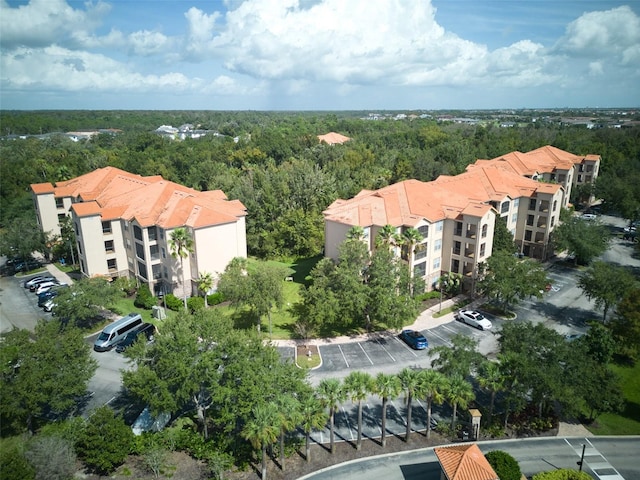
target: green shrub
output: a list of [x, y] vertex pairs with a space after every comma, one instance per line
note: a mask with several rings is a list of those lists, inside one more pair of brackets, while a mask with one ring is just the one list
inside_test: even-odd
[[518, 462], [511, 455], [503, 451], [497, 450], [486, 453], [485, 457], [494, 470], [498, 477], [502, 480], [520, 480], [522, 474]]
[[157, 305], [157, 299], [152, 295], [150, 290], [147, 285], [143, 285], [138, 289], [134, 303], [136, 307], [145, 309], [150, 310], [153, 306]]
[[200, 297], [192, 297], [187, 300], [187, 305], [190, 312], [193, 313], [197, 311], [197, 310], [201, 310], [205, 308], [205, 303], [204, 298]]
[[531, 478], [534, 480], [594, 480], [591, 476], [585, 472], [580, 472], [576, 470], [570, 469], [560, 469], [544, 472], [538, 473]]
[[116, 416], [109, 406], [104, 406], [97, 409], [93, 415], [89, 418], [76, 443], [76, 452], [90, 469], [102, 474], [109, 474], [118, 466], [123, 463], [131, 451], [134, 444], [134, 436], [130, 427], [125, 424], [123, 418]]
[[416, 299], [420, 301], [424, 301], [430, 299], [439, 299], [441, 295], [439, 291], [429, 291], [416, 296]]
[[217, 292], [215, 293], [207, 296], [207, 304], [210, 306], [217, 305], [225, 301], [223, 294], [221, 292]]
[[18, 436], [0, 440], [0, 475], [3, 480], [30, 480], [35, 478], [35, 470], [24, 455], [25, 443]]
[[127, 277], [118, 277], [112, 283], [115, 288], [124, 292], [127, 296], [131, 296], [135, 293], [137, 288], [137, 284], [135, 280]]
[[169, 294], [165, 295], [165, 297], [166, 307], [174, 311], [180, 311], [184, 308], [184, 304], [182, 299], [179, 298], [172, 294]]

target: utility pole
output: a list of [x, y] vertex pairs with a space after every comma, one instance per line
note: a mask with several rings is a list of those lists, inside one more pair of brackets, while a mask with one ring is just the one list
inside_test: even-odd
[[582, 447], [582, 452], [580, 461], [577, 462], [579, 469], [578, 471], [581, 473], [584, 460], [584, 456], [585, 452], [586, 444], [583, 444]]

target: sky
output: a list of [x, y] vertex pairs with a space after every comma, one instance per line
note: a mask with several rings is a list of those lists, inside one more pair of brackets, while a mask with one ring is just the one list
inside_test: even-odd
[[66, 109], [233, 110], [407, 110], [525, 108], [599, 108], [640, 106], [640, 0], [116, 0], [0, 0], [0, 110]]

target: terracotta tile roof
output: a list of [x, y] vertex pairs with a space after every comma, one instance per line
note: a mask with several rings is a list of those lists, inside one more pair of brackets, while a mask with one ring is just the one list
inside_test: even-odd
[[341, 144], [351, 140], [351, 138], [334, 132], [330, 132], [330, 133], [322, 135], [317, 136], [320, 142], [324, 142], [328, 144], [328, 145]]
[[[100, 213], [104, 221], [122, 218], [130, 221], [136, 219], [142, 227], [157, 225], [163, 228], [173, 228], [185, 225], [195, 228], [233, 222], [246, 215], [246, 209], [240, 201], [228, 201], [226, 196], [221, 190], [202, 192], [168, 181], [157, 175], [146, 177], [135, 175], [113, 167], [106, 167], [67, 181], [57, 183], [53, 189], [56, 197], [69, 196], [82, 199], [82, 203], [74, 203], [73, 207], [76, 214], [82, 216]], [[45, 189], [37, 184], [31, 186], [35, 193]]]
[[47, 183], [31, 184], [31, 188], [32, 190], [35, 194], [39, 194], [54, 193], [54, 188], [52, 184], [48, 182]]
[[464, 445], [455, 445], [447, 447], [435, 447], [434, 451], [441, 465], [443, 471], [448, 480], [499, 480], [497, 475], [476, 444], [466, 444]]

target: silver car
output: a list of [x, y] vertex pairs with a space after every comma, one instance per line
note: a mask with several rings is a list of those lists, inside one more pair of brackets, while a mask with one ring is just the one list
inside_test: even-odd
[[492, 328], [492, 323], [487, 319], [480, 313], [476, 311], [472, 310], [467, 310], [463, 309], [458, 312], [455, 319], [481, 330], [488, 330]]

